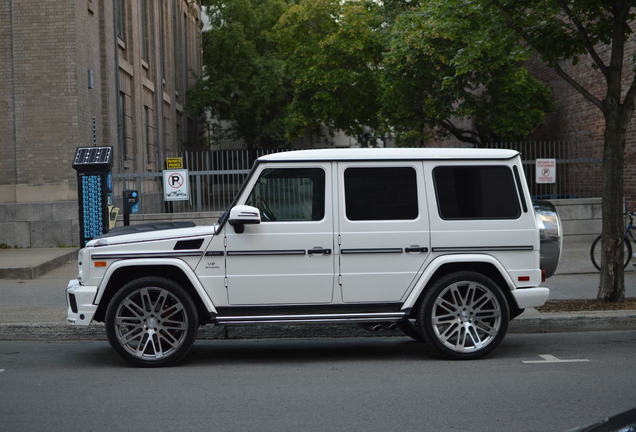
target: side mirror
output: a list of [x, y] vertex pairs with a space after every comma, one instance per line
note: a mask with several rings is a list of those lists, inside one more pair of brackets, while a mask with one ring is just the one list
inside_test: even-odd
[[239, 205], [234, 207], [230, 210], [228, 222], [231, 226], [232, 225], [236, 233], [242, 233], [244, 230], [244, 224], [260, 224], [261, 222], [260, 212], [258, 208], [253, 207], [245, 205]]

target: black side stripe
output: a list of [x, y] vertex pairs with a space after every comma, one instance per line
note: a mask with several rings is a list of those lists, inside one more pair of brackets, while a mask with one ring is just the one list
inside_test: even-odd
[[482, 247], [433, 247], [432, 250], [434, 252], [472, 252], [495, 251], [530, 251], [534, 250], [533, 246], [484, 246]]
[[298, 250], [245, 250], [227, 251], [227, 256], [252, 256], [275, 255], [304, 255], [307, 253], [303, 248]]
[[205, 256], [224, 256], [224, 251], [209, 251], [205, 253]]
[[91, 259], [95, 260], [98, 259], [123, 259], [146, 258], [163, 258], [186, 257], [198, 257], [203, 255], [203, 252], [199, 251], [194, 251], [190, 252], [158, 252], [136, 253], [129, 253], [107, 254], [95, 254], [91, 255]]
[[387, 253], [403, 253], [403, 248], [356, 248], [354, 249], [341, 249], [341, 254], [366, 254]]

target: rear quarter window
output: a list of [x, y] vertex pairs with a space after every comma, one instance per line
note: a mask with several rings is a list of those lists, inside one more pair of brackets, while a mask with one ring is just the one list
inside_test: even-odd
[[433, 169], [434, 182], [439, 214], [441, 218], [449, 220], [476, 219], [517, 219], [521, 213], [518, 196], [511, 169], [506, 166], [439, 166]]

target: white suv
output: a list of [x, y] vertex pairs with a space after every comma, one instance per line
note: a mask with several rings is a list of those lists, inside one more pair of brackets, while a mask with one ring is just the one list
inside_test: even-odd
[[[190, 349], [199, 326], [208, 323], [222, 325], [278, 323], [396, 323], [411, 337], [425, 342], [446, 358], [473, 359], [492, 351], [503, 340], [509, 321], [525, 308], [544, 304], [550, 291], [539, 284], [555, 270], [560, 251], [560, 224], [554, 208], [545, 203], [536, 214], [528, 191], [519, 154], [509, 149], [356, 149], [295, 151], [259, 157], [230, 210], [213, 226], [176, 227], [172, 223], [119, 228], [105, 236], [91, 241], [79, 253], [79, 277], [67, 285], [68, 323], [87, 326], [92, 321], [104, 322], [110, 344], [126, 359], [142, 366], [166, 365], [182, 359]], [[549, 258], [542, 264], [539, 252]]]

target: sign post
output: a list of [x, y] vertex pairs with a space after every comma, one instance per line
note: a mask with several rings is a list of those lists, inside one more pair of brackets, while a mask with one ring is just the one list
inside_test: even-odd
[[536, 159], [536, 184], [552, 184], [556, 183], [556, 159]]
[[170, 170], [163, 170], [164, 201], [180, 201], [189, 199], [188, 174], [188, 170], [182, 169], [174, 169]]

